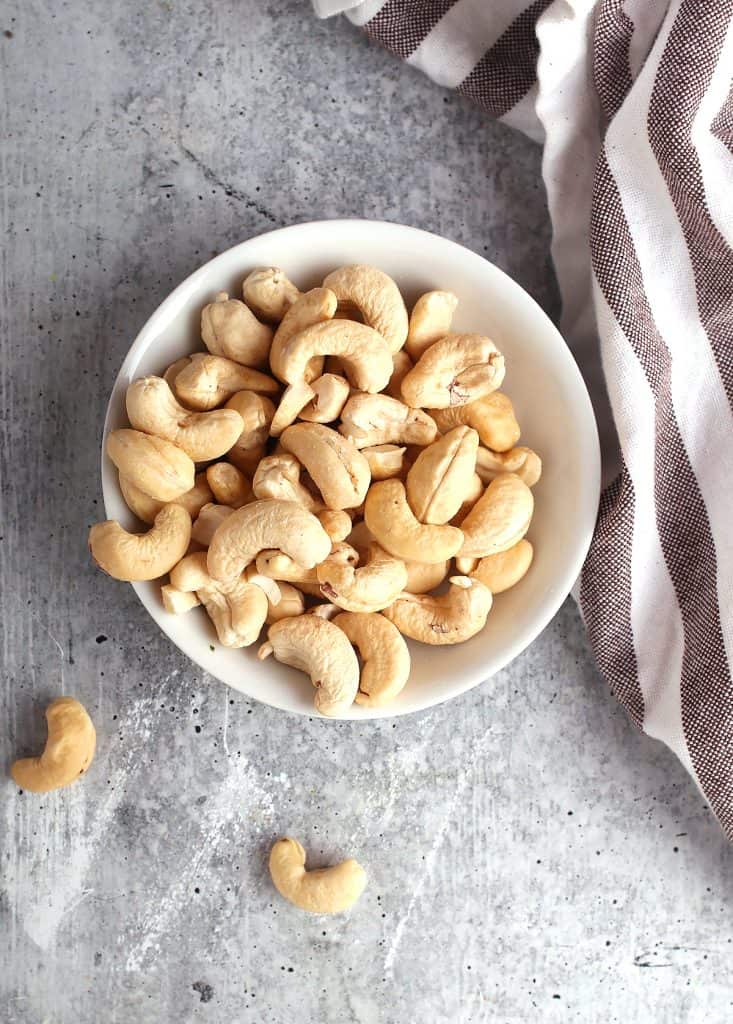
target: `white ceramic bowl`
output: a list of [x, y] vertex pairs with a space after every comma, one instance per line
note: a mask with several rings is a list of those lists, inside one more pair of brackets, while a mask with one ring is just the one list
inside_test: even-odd
[[[302, 290], [320, 284], [326, 273], [338, 266], [358, 262], [376, 265], [396, 279], [409, 306], [423, 291], [439, 288], [453, 290], [460, 299], [454, 322], [455, 329], [489, 334], [506, 357], [507, 372], [504, 390], [513, 400], [522, 429], [522, 442], [540, 452], [545, 470], [535, 490], [536, 509], [529, 535], [536, 551], [531, 571], [515, 588], [496, 597], [486, 628], [469, 642], [453, 647], [432, 647], [411, 643], [412, 670], [409, 682], [396, 701], [381, 710], [353, 706], [348, 718], [361, 719], [393, 716], [424, 709], [460, 694], [496, 673], [529, 645], [553, 617], [574, 584], [588, 549], [596, 516], [600, 485], [600, 463], [597, 430], [588, 394], [575, 362], [560, 334], [532, 298], [503, 272], [473, 252], [433, 234], [397, 224], [359, 220], [340, 220], [299, 224], [253, 238], [214, 258], [177, 287], [144, 325], [123, 363], [109, 402], [103, 433], [127, 425], [124, 402], [127, 385], [140, 375], [159, 374], [176, 359], [200, 348], [200, 312], [219, 289], [238, 297], [243, 279], [255, 266], [280, 266]], [[258, 662], [255, 648], [231, 651], [220, 646], [202, 608], [178, 617], [167, 613], [161, 604], [159, 583], [135, 583], [137, 595], [159, 626], [184, 653], [209, 673], [248, 696], [285, 710], [313, 715], [313, 689], [306, 676], [273, 661]], [[130, 529], [140, 529], [120, 493], [116, 470], [103, 453], [102, 478], [106, 514]]]

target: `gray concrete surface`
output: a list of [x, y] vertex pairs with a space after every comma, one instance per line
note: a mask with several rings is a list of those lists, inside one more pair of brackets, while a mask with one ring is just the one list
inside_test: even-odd
[[[731, 1019], [731, 853], [692, 782], [668, 752], [634, 731], [595, 673], [576, 611], [569, 601], [540, 639], [508, 669], [459, 701], [411, 718], [359, 726], [295, 719], [247, 701], [198, 672], [160, 635], [129, 589], [93, 571], [84, 546], [88, 526], [100, 513], [98, 443], [107, 393], [133, 335], [170, 289], [211, 254], [270, 227], [309, 218], [355, 215], [393, 219], [433, 229], [490, 256], [556, 314], [538, 150], [373, 47], [345, 22], [317, 23], [305, 2], [259, 4], [253, 0], [109, 3], [32, 1], [3, 3], [0, 46], [3, 212], [1, 373], [2, 765], [43, 742], [42, 709], [50, 697], [68, 691], [85, 702], [98, 725], [98, 754], [88, 777], [72, 789], [41, 798], [19, 793], [7, 778], [0, 789], [0, 1020], [6, 1024], [138, 1024], [340, 1022], [721, 1022]], [[284, 830], [300, 835], [318, 862], [353, 853], [368, 867], [370, 886], [352, 915], [332, 920], [304, 917], [281, 901], [266, 878], [267, 845]]]

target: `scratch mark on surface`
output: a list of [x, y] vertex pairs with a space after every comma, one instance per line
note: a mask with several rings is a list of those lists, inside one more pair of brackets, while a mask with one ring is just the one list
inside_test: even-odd
[[223, 746], [226, 754], [230, 757], [230, 752], [228, 744], [228, 736], [227, 736], [229, 720], [229, 700], [228, 691], [225, 691], [224, 696], [224, 709], [223, 732]]
[[264, 206], [254, 200], [245, 193], [225, 181], [207, 164], [191, 150], [179, 141], [180, 150], [201, 172], [206, 180], [222, 189], [227, 196], [233, 198], [242, 203], [249, 209], [253, 209], [268, 221], [275, 224], [279, 223], [278, 218]]

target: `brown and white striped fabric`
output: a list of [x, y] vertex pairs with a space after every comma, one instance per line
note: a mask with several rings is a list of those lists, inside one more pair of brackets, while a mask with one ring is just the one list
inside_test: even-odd
[[580, 583], [580, 605], [597, 660], [613, 692], [640, 728], [669, 744], [694, 777], [730, 839], [733, 834], [733, 264], [733, 0], [393, 0], [313, 0], [322, 17], [340, 10], [378, 41], [442, 85], [454, 88], [496, 116], [544, 143], [543, 171], [554, 230], [553, 255], [563, 298], [563, 330], [584, 372], [595, 402], [605, 452], [605, 484], [596, 532]]

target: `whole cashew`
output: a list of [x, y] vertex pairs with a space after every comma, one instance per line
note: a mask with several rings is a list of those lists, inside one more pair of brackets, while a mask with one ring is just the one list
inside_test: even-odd
[[329, 556], [332, 542], [316, 517], [294, 502], [271, 500], [258, 500], [237, 510], [221, 524], [213, 536], [208, 551], [208, 567], [210, 575], [217, 580], [236, 579], [263, 549], [277, 548], [289, 555], [304, 568], [311, 568]]
[[412, 360], [405, 350], [401, 350], [393, 354], [393, 368], [391, 376], [385, 391], [387, 395], [402, 402], [401, 385], [404, 378], [412, 369], [414, 365]]
[[454, 311], [458, 303], [458, 297], [453, 292], [436, 290], [424, 294], [417, 301], [409, 318], [409, 329], [405, 349], [413, 361], [417, 361], [430, 346], [447, 335], [450, 331]]
[[462, 557], [483, 557], [504, 551], [513, 546], [523, 537], [530, 525], [534, 504], [532, 492], [517, 475], [505, 473], [491, 482], [482, 496], [467, 515], [461, 526], [465, 539], [460, 551]]
[[315, 513], [324, 529], [328, 534], [331, 539], [332, 543], [336, 544], [346, 540], [352, 530], [352, 521], [347, 512], [340, 510], [323, 509]]
[[471, 571], [471, 576], [477, 579], [489, 588], [493, 594], [499, 594], [512, 587], [521, 580], [530, 568], [533, 557], [533, 547], [529, 541], [523, 539], [507, 550], [480, 559], [476, 567]]
[[286, 582], [278, 581], [278, 586], [280, 593], [280, 601], [276, 604], [268, 603], [268, 613], [266, 621], [268, 625], [285, 618], [293, 617], [303, 614], [305, 610], [305, 602], [303, 593], [294, 586]]
[[12, 778], [21, 789], [36, 793], [43, 793], [71, 784], [87, 771], [93, 759], [96, 743], [96, 732], [90, 717], [81, 703], [70, 697], [60, 697], [51, 702], [46, 709], [45, 715], [48, 729], [47, 741], [43, 752], [39, 757], [30, 757], [17, 760], [11, 766]]
[[382, 613], [407, 637], [432, 645], [446, 645], [464, 642], [477, 634], [484, 626], [492, 604], [492, 592], [480, 581], [458, 576], [451, 578], [448, 592], [440, 596], [404, 594]]
[[409, 593], [418, 594], [426, 593], [438, 587], [448, 574], [450, 564], [449, 560], [432, 564], [413, 561], [405, 561], [408, 577], [404, 590]]
[[[274, 336], [270, 352], [270, 366], [273, 373], [281, 380], [285, 381], [285, 371], [284, 352], [291, 340], [306, 329], [316, 324], [330, 321], [336, 312], [337, 300], [333, 292], [324, 288], [315, 288], [300, 296], [285, 314]], [[316, 356], [305, 368], [301, 379], [308, 383], [318, 377], [321, 373], [323, 362], [321, 356]]]
[[355, 653], [344, 632], [328, 620], [312, 615], [303, 615], [295, 618], [283, 619], [273, 624], [268, 631], [268, 642], [260, 648], [258, 655], [262, 660], [272, 653], [277, 660], [307, 673], [316, 688], [315, 707], [321, 714], [331, 717], [337, 717], [351, 706], [357, 693], [359, 682], [359, 664]]
[[402, 383], [402, 395], [405, 402], [412, 406], [438, 409], [467, 404], [499, 388], [503, 380], [505, 369], [504, 358], [489, 338], [476, 334], [453, 334], [435, 342], [423, 354], [413, 369], [407, 374]]
[[191, 519], [185, 509], [175, 503], [164, 506], [156, 516], [153, 525], [146, 534], [130, 534], [115, 521], [109, 520], [92, 526], [89, 535], [89, 545], [92, 556], [97, 565], [115, 579], [129, 581], [155, 580], [168, 572], [185, 555], [191, 536]]
[[307, 369], [312, 359], [328, 355], [337, 355], [343, 364], [346, 375], [355, 389], [375, 394], [387, 386], [392, 372], [392, 358], [389, 348], [381, 335], [367, 325], [346, 320], [328, 320], [308, 327], [292, 337], [283, 348], [280, 356], [281, 370], [280, 376], [287, 384], [310, 379]]
[[197, 354], [192, 355], [190, 364], [179, 373], [175, 380], [176, 392], [182, 402], [193, 409], [204, 411], [214, 409], [225, 402], [238, 392], [246, 390], [266, 393], [277, 393], [279, 389], [277, 383], [269, 376], [222, 356]]
[[201, 328], [202, 340], [212, 355], [222, 356], [251, 367], [266, 367], [273, 334], [272, 329], [264, 324], [260, 323], [245, 303], [235, 299], [229, 299], [227, 292], [218, 292], [213, 303], [204, 307], [201, 318]]
[[383, 706], [393, 700], [405, 686], [409, 676], [411, 660], [407, 644], [397, 628], [380, 614], [343, 612], [333, 619], [334, 624], [344, 631], [352, 644], [358, 651], [362, 664], [359, 689], [355, 699], [357, 704], [369, 707]]
[[271, 423], [270, 432], [271, 437], [279, 437], [285, 428], [289, 426], [296, 420], [303, 409], [314, 399], [315, 392], [306, 382], [297, 382], [286, 387]]
[[321, 424], [311, 423], [298, 423], [287, 428], [281, 436], [281, 444], [286, 451], [294, 455], [309, 473], [327, 506], [332, 509], [356, 508], [364, 501], [370, 481], [369, 465], [365, 457], [346, 439], [337, 432]]
[[519, 477], [527, 486], [532, 487], [541, 478], [542, 466], [540, 457], [531, 449], [524, 447], [518, 447], [502, 453], [494, 452], [484, 448], [478, 448], [476, 470], [483, 482], [489, 482], [503, 473], [512, 473]]
[[311, 512], [318, 512], [322, 507], [322, 503], [300, 482], [301, 466], [297, 458], [286, 452], [262, 458], [255, 472], [252, 485], [255, 496], [259, 499], [268, 498], [289, 501], [295, 501]]
[[349, 612], [377, 612], [391, 604], [404, 589], [407, 582], [407, 571], [403, 561], [388, 554], [376, 543], [370, 547], [368, 563], [360, 569], [328, 558], [316, 568], [317, 576], [322, 594], [330, 601]]
[[406, 487], [408, 501], [417, 519], [424, 523], [447, 524], [459, 510], [465, 495], [470, 490], [475, 469], [479, 437], [477, 432], [465, 426], [458, 426], [422, 451], [407, 474]]
[[188, 593], [179, 590], [171, 584], [166, 584], [161, 587], [161, 596], [164, 608], [169, 614], [183, 614], [202, 604], [194, 592]]
[[231, 515], [234, 509], [227, 505], [209, 503], [202, 508], [192, 526], [191, 539], [206, 548], [210, 545], [211, 540], [216, 530], [223, 521]]
[[[119, 484], [124, 500], [133, 513], [141, 520], [151, 526], [156, 516], [166, 503], [152, 498], [147, 495], [124, 476], [119, 474]], [[206, 473], [196, 473], [194, 486], [176, 499], [171, 503], [181, 505], [194, 520], [204, 506], [213, 500], [213, 495], [206, 480]]]
[[405, 467], [405, 447], [392, 444], [385, 444], [361, 449], [369, 465], [372, 480], [376, 481], [396, 477], [401, 477]]
[[395, 478], [374, 483], [370, 488], [365, 503], [364, 516], [367, 526], [381, 546], [398, 558], [415, 561], [443, 562], [457, 554], [464, 542], [462, 531], [452, 526], [423, 524], [416, 519], [408, 503], [404, 484]]
[[365, 265], [355, 265], [340, 268], [329, 274], [323, 282], [323, 286], [332, 290], [336, 296], [340, 305], [348, 311], [354, 308], [359, 312], [363, 321], [383, 337], [392, 353], [401, 349], [405, 343], [408, 331], [408, 316], [399, 288], [389, 276], [377, 268]]
[[366, 873], [355, 860], [350, 859], [328, 868], [306, 871], [305, 866], [306, 855], [302, 845], [292, 838], [282, 838], [275, 843], [270, 853], [269, 868], [273, 883], [283, 897], [300, 909], [316, 914], [339, 913], [348, 909], [359, 899], [366, 885]]
[[495, 391], [467, 404], [441, 409], [433, 409], [429, 411], [442, 433], [460, 425], [467, 425], [478, 432], [481, 443], [494, 451], [501, 452], [507, 451], [515, 445], [520, 436], [520, 430], [511, 400], [503, 392]]
[[409, 407], [402, 402], [383, 394], [353, 394], [342, 410], [339, 432], [345, 436], [358, 448], [372, 447], [389, 443], [426, 445], [431, 443], [438, 435], [437, 426], [430, 416], [420, 409]]
[[185, 557], [170, 572], [171, 585], [183, 592], [195, 591], [213, 623], [220, 643], [228, 648], [240, 648], [251, 645], [257, 640], [268, 613], [268, 598], [261, 587], [247, 581], [244, 575], [225, 583], [212, 579], [208, 572], [206, 552], [196, 552]]
[[174, 501], [193, 488], [195, 480], [195, 468], [193, 460], [184, 452], [171, 442], [133, 429], [124, 428], [111, 431], [107, 438], [106, 450], [109, 457], [121, 474], [133, 485], [154, 499], [166, 502]]
[[289, 309], [301, 294], [295, 285], [291, 283], [283, 271], [278, 268], [258, 268], [250, 273], [244, 281], [242, 288], [244, 301], [261, 318], [269, 322], [277, 323], [281, 321]]
[[338, 419], [350, 393], [350, 385], [344, 377], [331, 373], [325, 373], [311, 382], [310, 386], [314, 393], [314, 398], [300, 412], [300, 418], [306, 421], [326, 424]]
[[229, 460], [245, 473], [253, 474], [259, 461], [265, 453], [265, 445], [269, 436], [270, 425], [275, 413], [275, 406], [270, 399], [250, 391], [241, 391], [232, 396], [226, 403], [225, 408], [237, 410], [243, 421], [243, 431], [228, 453]]
[[207, 481], [217, 503], [235, 509], [239, 508], [251, 502], [254, 498], [252, 487], [245, 475], [233, 465], [225, 462], [220, 462], [209, 466], [206, 471]]

